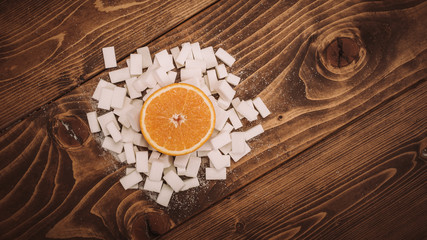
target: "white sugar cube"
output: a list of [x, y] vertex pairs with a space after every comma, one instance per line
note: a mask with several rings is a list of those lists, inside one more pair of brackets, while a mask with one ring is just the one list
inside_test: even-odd
[[[136, 170], [135, 168], [128, 168], [130, 167], [126, 168], [126, 170], [125, 174], [128, 175], [132, 172]], [[132, 186], [127, 189], [138, 189], [138, 184], [136, 184]]]
[[114, 108], [122, 108], [125, 100], [126, 94], [126, 88], [116, 87], [115, 87], [113, 91], [113, 94], [111, 103], [111, 107]]
[[219, 48], [215, 54], [219, 59], [230, 67], [232, 66], [235, 61], [236, 61], [234, 57], [233, 57], [227, 52], [224, 49], [220, 48]]
[[118, 154], [117, 157], [121, 163], [125, 162], [126, 161], [126, 157], [124, 152], [122, 152]]
[[154, 70], [154, 75], [156, 80], [158, 84], [162, 87], [166, 86], [172, 83], [167, 73], [166, 69], [162, 68], [164, 67], [160, 67]]
[[194, 78], [198, 79], [202, 77], [202, 72], [200, 68], [182, 68], [180, 72], [181, 80], [185, 80]]
[[227, 122], [221, 130], [220, 133], [225, 133], [223, 132], [229, 133], [234, 129], [232, 125], [231, 124]]
[[136, 131], [136, 132], [140, 132], [141, 131], [139, 121], [139, 117], [140, 109], [134, 108], [133, 109], [127, 112], [127, 117], [130, 123], [132, 129]]
[[231, 139], [230, 134], [225, 132], [226, 133], [221, 133], [214, 137], [210, 139], [210, 143], [211, 143], [214, 149], [218, 149], [231, 142]]
[[200, 69], [201, 71], [201, 72], [205, 73], [206, 71], [206, 64], [203, 60], [199, 60], [187, 59], [185, 63], [185, 68], [191, 69], [192, 68]]
[[229, 143], [220, 148], [218, 149], [224, 154], [229, 154], [227, 153], [231, 152], [232, 148], [231, 143]]
[[94, 112], [88, 112], [87, 115], [86, 113], [89, 126], [91, 133], [101, 132], [101, 129], [98, 122], [97, 117], [96, 111], [92, 111]]
[[197, 151], [197, 157], [207, 157], [209, 152], [212, 150], [208, 150], [206, 151]]
[[105, 136], [110, 135], [110, 134], [107, 128], [107, 124], [112, 121], [116, 126], [117, 128], [121, 128], [120, 127], [113, 113], [114, 112], [107, 112], [107, 113], [98, 117], [98, 121], [101, 127], [102, 131], [104, 135]]
[[169, 80], [171, 84], [175, 82], [177, 76], [177, 72], [173, 71], [168, 71], [167, 74], [169, 78]]
[[114, 90], [106, 88], [103, 88], [101, 91], [101, 95], [98, 104], [98, 108], [106, 110], [110, 110], [111, 105], [113, 97], [113, 94]]
[[146, 178], [143, 188], [144, 190], [151, 191], [155, 192], [160, 193], [162, 186], [164, 181], [163, 180], [159, 181], [153, 181], [148, 178]]
[[249, 140], [256, 136], [257, 136], [262, 133], [264, 132], [264, 130], [261, 124], [259, 124], [255, 126], [250, 129], [249, 128], [246, 132], [245, 130], [245, 136], [246, 140]]
[[207, 63], [206, 64], [207, 69], [213, 68], [214, 67], [218, 65], [218, 64], [214, 51], [212, 47], [208, 47], [201, 49], [201, 51], [203, 56], [203, 60]]
[[207, 71], [207, 76], [209, 89], [213, 92], [214, 91], [216, 91], [216, 88], [218, 84], [218, 80], [217, 78], [216, 71], [213, 69]]
[[182, 48], [177, 58], [176, 57], [176, 62], [180, 64], [184, 65], [186, 60], [191, 52], [191, 44], [187, 42], [182, 44]]
[[115, 142], [119, 142], [122, 139], [121, 134], [119, 130], [114, 123], [115, 122], [108, 122], [106, 126], [111, 136]]
[[122, 116], [126, 114], [128, 110], [132, 107], [132, 103], [131, 105], [132, 100], [128, 97], [125, 97], [124, 104], [123, 102], [123, 107], [121, 108], [115, 108], [113, 112], [114, 112], [114, 114], [118, 116]]
[[178, 175], [180, 176], [184, 176], [186, 173], [186, 168], [177, 167], [176, 170]]
[[215, 65], [216, 74], [217, 72], [217, 77], [220, 79], [222, 79], [228, 76], [228, 74], [226, 68], [224, 64], [220, 64], [216, 66]]
[[141, 55], [142, 55], [142, 68], [147, 68], [152, 65], [152, 61], [150, 52], [148, 46], [137, 49], [137, 53]]
[[114, 142], [114, 140], [110, 137], [105, 137], [103, 142], [102, 144], [102, 148], [112, 151], [116, 153], [121, 153], [123, 148], [123, 143], [121, 142]]
[[218, 106], [224, 110], [227, 110], [229, 107], [231, 103], [231, 101], [226, 100], [221, 97], [219, 97], [218, 101], [217, 99]]
[[192, 85], [198, 88], [200, 87], [200, 82], [199, 80], [195, 78], [190, 78], [192, 79], [187, 79], [180, 82], [183, 83], [184, 83]]
[[254, 113], [256, 113], [257, 116], [259, 113], [255, 108], [255, 107], [252, 100], [250, 99], [244, 102], [248, 103], [249, 106]]
[[104, 80], [100, 79], [94, 92], [92, 96], [92, 98], [99, 101], [101, 96], [101, 93], [102, 89], [106, 88], [110, 89], [114, 89], [116, 86], [113, 84]]
[[230, 120], [231, 124], [232, 124], [234, 129], [238, 129], [243, 126], [237, 114], [234, 109], [235, 108], [230, 108], [232, 109], [227, 110], [228, 116]]
[[148, 173], [148, 151], [137, 151], [136, 153], [135, 151], [136, 161], [136, 169], [139, 173], [140, 172]]
[[172, 165], [168, 166], [170, 167], [164, 168], [163, 173], [164, 175], [168, 173], [169, 171], [173, 171], [173, 172], [177, 173], [177, 169]]
[[171, 166], [173, 162], [173, 157], [169, 155], [164, 154], [160, 154], [162, 155], [158, 158], [158, 161], [162, 162], [164, 166], [164, 168], [167, 168]]
[[116, 58], [114, 46], [110, 47], [108, 47], [102, 48], [103, 55], [105, 68], [110, 68], [117, 67], [117, 63]]
[[126, 175], [119, 180], [125, 190], [128, 189], [136, 184], [137, 184], [143, 180], [141, 174], [136, 171], [132, 171], [130, 174]]
[[251, 122], [256, 120], [257, 118], [258, 112], [251, 107], [250, 103], [249, 103], [246, 101], [241, 101], [237, 108], [236, 107], [236, 111], [243, 115], [247, 120]]
[[147, 91], [147, 92], [143, 98], [143, 101], [145, 101], [149, 98], [148, 97], [156, 91], [161, 88], [160, 85], [157, 84], [156, 86], [149, 91]]
[[190, 154], [188, 154], [184, 155], [176, 156], [174, 162], [174, 166], [177, 167], [182, 168], [186, 168], [188, 161], [190, 157]]
[[208, 157], [210, 161], [211, 161], [213, 165], [216, 169], [220, 169], [226, 167], [227, 164], [222, 157], [223, 155], [218, 151], [220, 150], [212, 150], [212, 151], [208, 153]]
[[130, 74], [133, 75], [138, 75], [142, 74], [142, 60], [143, 58], [141, 54], [130, 54]]
[[124, 150], [126, 157], [127, 163], [130, 164], [134, 163], [136, 162], [134, 149], [133, 148], [133, 144], [131, 143], [126, 143], [122, 144], [124, 145]]
[[201, 84], [199, 88], [203, 91], [203, 94], [204, 92], [206, 96], [211, 96], [211, 92], [209, 88], [208, 89], [207, 85], [203, 84]]
[[169, 202], [171, 198], [173, 193], [173, 189], [168, 185], [167, 184], [163, 184], [163, 185], [156, 201], [159, 204], [165, 207], [167, 207]]
[[156, 151], [152, 151], [149, 158], [149, 162], [151, 163], [156, 159], [158, 159], [161, 155], [162, 154]]
[[134, 81], [133, 86], [136, 91], [140, 92], [144, 91], [148, 87], [146, 82], [141, 79], [143, 79], [143, 75], [141, 75]]
[[225, 79], [227, 82], [234, 86], [237, 86], [238, 85], [240, 81], [240, 77], [237, 76], [231, 73], [228, 73], [227, 77]]
[[[136, 84], [135, 82], [134, 85], [135, 89], [141, 91], [145, 90], [144, 86], [145, 87], [146, 86], [148, 88], [153, 88], [157, 83], [156, 79], [154, 76], [154, 70], [150, 71], [147, 71], [138, 77], [138, 81], [142, 82], [141, 85], [142, 86], [135, 86]], [[143, 87], [144, 89], [142, 89]]]
[[193, 178], [186, 179], [182, 182], [184, 182], [184, 187], [180, 190], [183, 191], [188, 190], [188, 189], [196, 187], [200, 185], [199, 181], [197, 177], [195, 177]]
[[134, 133], [133, 135], [133, 139], [132, 141], [134, 145], [143, 147], [147, 147], [148, 145], [148, 144], [143, 135], [139, 133]]
[[239, 153], [241, 154], [230, 152], [229, 154], [232, 159], [236, 162], [238, 161], [247, 154], [251, 151], [251, 150], [248, 144], [245, 141], [245, 149], [244, 153]]
[[236, 92], [226, 81], [223, 80], [218, 82], [217, 89], [216, 89], [219, 94], [221, 97], [222, 98], [228, 102], [231, 102], [233, 99]]
[[241, 154], [244, 153], [245, 149], [245, 144], [246, 136], [245, 132], [232, 132], [231, 135], [232, 143], [231, 141], [232, 147], [232, 152], [237, 154]]
[[156, 58], [160, 66], [167, 71], [169, 71], [175, 68], [174, 64], [173, 63], [173, 59], [172, 55], [169, 55], [167, 51], [168, 50], [163, 50], [155, 54], [155, 58]]
[[[239, 98], [234, 98], [231, 103], [234, 109], [236, 110], [241, 101], [240, 100]], [[240, 113], [236, 111], [237, 115], [238, 115], [239, 119], [243, 119], [244, 117], [244, 116], [240, 114]]]
[[204, 60], [203, 58], [203, 54], [202, 54], [199, 42], [196, 42], [191, 44], [191, 48], [193, 55], [194, 59], [197, 60]]
[[133, 83], [138, 79], [135, 77], [131, 77], [133, 78], [126, 79], [126, 85], [128, 92], [129, 95], [131, 99], [133, 99], [138, 98], [142, 96], [141, 92], [137, 91], [135, 88]]
[[216, 120], [215, 123], [215, 129], [217, 130], [221, 130], [224, 126], [226, 122], [228, 119], [228, 113], [224, 110], [218, 107], [214, 107], [215, 109]]
[[163, 171], [164, 167], [162, 162], [157, 161], [153, 161], [151, 167], [149, 175], [150, 180], [155, 181], [160, 181], [162, 178]]
[[121, 141], [124, 142], [132, 142], [134, 137], [134, 133], [135, 135], [136, 133], [133, 129], [125, 127], [122, 127], [121, 133], [122, 139]]
[[112, 83], [116, 83], [121, 82], [127, 79], [131, 78], [130, 72], [128, 67], [124, 68], [123, 68], [109, 72], [109, 76]]
[[186, 174], [185, 175], [189, 177], [197, 177], [197, 174], [201, 164], [201, 158], [197, 157], [190, 157], [186, 170]]
[[225, 180], [226, 178], [226, 168], [219, 169], [213, 168], [206, 168], [206, 180]]
[[209, 141], [205, 142], [199, 149], [196, 150], [199, 151], [208, 151], [213, 150], [213, 148], [210, 142]]
[[173, 47], [175, 48], [171, 48], [170, 51], [172, 55], [172, 56], [177, 68], [180, 69], [178, 68], [184, 67], [184, 64], [180, 64], [176, 62], [176, 60], [179, 55], [180, 51], [179, 47]]
[[259, 112], [263, 118], [267, 117], [271, 113], [260, 97], [256, 97], [253, 101], [253, 103], [255, 107]]
[[180, 191], [184, 185], [184, 183], [180, 177], [173, 171], [168, 171], [164, 176], [163, 178], [170, 187], [176, 192]]

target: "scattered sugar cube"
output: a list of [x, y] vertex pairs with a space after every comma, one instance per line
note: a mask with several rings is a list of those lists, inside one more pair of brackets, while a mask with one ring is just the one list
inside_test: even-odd
[[96, 111], [92, 111], [94, 112], [88, 112], [87, 115], [86, 113], [89, 126], [91, 133], [101, 132], [101, 129], [98, 122], [97, 117]]
[[208, 69], [207, 74], [208, 84], [209, 88], [211, 91], [212, 92], [216, 91], [216, 90], [218, 83], [218, 79], [216, 73], [217, 72], [213, 69], [209, 70]]
[[147, 46], [137, 49], [137, 53], [141, 55], [142, 55], [142, 68], [147, 68], [151, 66], [152, 65], [152, 61], [150, 52], [148, 47]]
[[231, 152], [229, 154], [232, 159], [236, 162], [238, 161], [247, 154], [251, 151], [251, 150], [248, 144], [245, 141], [245, 149], [244, 153], [239, 154]]
[[122, 163], [126, 161], [126, 157], [124, 152], [122, 152], [117, 155], [117, 156], [120, 162]]
[[109, 72], [109, 76], [112, 83], [116, 83], [124, 81], [127, 79], [131, 78], [130, 72], [128, 67], [124, 68], [123, 68]]
[[257, 136], [262, 133], [264, 132], [264, 130], [261, 124], [259, 124], [255, 126], [250, 129], [249, 128], [246, 132], [245, 130], [245, 136], [246, 140], [249, 140], [256, 136]]
[[197, 151], [197, 157], [207, 157], [209, 152], [212, 150], [208, 150], [206, 151]]
[[246, 101], [241, 101], [237, 108], [236, 107], [236, 111], [243, 115], [247, 120], [251, 122], [256, 120], [257, 118], [258, 112], [251, 107], [250, 103], [249, 103]]
[[117, 67], [117, 63], [116, 58], [114, 46], [110, 47], [108, 47], [102, 48], [103, 55], [105, 68], [112, 68]]
[[148, 145], [148, 144], [143, 135], [139, 133], [134, 133], [133, 135], [133, 139], [132, 141], [134, 145], [142, 147], [147, 147]]
[[232, 147], [232, 152], [237, 154], [241, 154], [244, 153], [245, 149], [246, 132], [232, 132], [231, 135], [232, 143], [231, 141]]
[[195, 178], [191, 178], [183, 180], [184, 184], [184, 187], [180, 190], [183, 191], [188, 190], [188, 189], [196, 187], [200, 185], [199, 181], [197, 177], [193, 177]]
[[110, 135], [110, 134], [107, 128], [107, 124], [112, 121], [116, 126], [117, 128], [121, 128], [120, 127], [113, 113], [114, 112], [107, 112], [107, 113], [98, 117], [98, 121], [101, 127], [102, 131], [104, 135], [105, 136]]
[[180, 176], [184, 176], [186, 173], [186, 168], [177, 167], [176, 170], [178, 175]]
[[136, 162], [134, 149], [133, 148], [133, 144], [131, 143], [124, 143], [123, 146], [124, 146], [124, 150], [126, 157], [127, 162], [128, 164], [132, 164]]
[[162, 162], [157, 161], [153, 161], [151, 167], [149, 175], [150, 180], [155, 181], [160, 181], [162, 178], [163, 171], [164, 167]]
[[224, 49], [220, 48], [219, 48], [215, 54], [219, 59], [230, 67], [232, 66], [235, 61], [236, 61], [234, 57], [233, 57], [227, 52]]
[[140, 172], [148, 173], [148, 151], [137, 151], [136, 153], [135, 151], [136, 161], [136, 169], [139, 173]]
[[136, 133], [133, 129], [125, 127], [122, 127], [121, 134], [122, 139], [120, 140], [123, 142], [132, 142], [134, 137], [134, 133], [135, 135]]
[[172, 55], [174, 61], [176, 65], [176, 66], [178, 69], [184, 67], [184, 65], [182, 64], [178, 64], [180, 63], [176, 62], [176, 60], [179, 55], [180, 51], [179, 47], [173, 47], [175, 48], [171, 48], [170, 51]]
[[149, 158], [149, 162], [152, 163], [155, 159], [159, 159], [159, 158], [161, 155], [162, 154], [156, 151], [152, 151], [150, 156]]
[[173, 171], [168, 171], [164, 176], [163, 178], [170, 187], [176, 192], [180, 191], [184, 185], [184, 183], [180, 177]]
[[177, 72], [173, 71], [168, 71], [167, 74], [169, 78], [169, 81], [171, 84], [175, 82], [177, 76]]
[[210, 139], [210, 143], [211, 143], [214, 149], [218, 149], [231, 142], [231, 139], [230, 134], [225, 132], [226, 133], [221, 133], [214, 137]]
[[137, 184], [143, 180], [141, 174], [136, 171], [132, 171], [130, 174], [126, 175], [119, 180], [125, 190], [128, 189], [136, 184]]
[[213, 150], [213, 148], [210, 142], [208, 141], [207, 141], [198, 149], [196, 150], [199, 151], [208, 151]]
[[253, 103], [255, 107], [264, 119], [266, 117], [271, 113], [260, 97], [256, 97], [253, 101]]
[[202, 54], [199, 42], [194, 42], [196, 43], [191, 43], [191, 48], [193, 56], [195, 60], [203, 60], [201, 61], [205, 60], [203, 58], [203, 54]]
[[190, 154], [188, 154], [184, 155], [176, 156], [174, 162], [174, 166], [178, 168], [178, 167], [181, 168], [186, 168], [188, 161], [190, 157]]
[[113, 84], [102, 79], [100, 79], [94, 92], [92, 96], [92, 98], [99, 101], [101, 96], [101, 93], [102, 89], [106, 88], [111, 89], [113, 90], [116, 86]]
[[102, 148], [112, 151], [116, 153], [121, 153], [123, 148], [123, 143], [121, 142], [117, 142], [117, 143], [110, 137], [105, 137], [103, 142], [102, 144]]
[[119, 142], [122, 139], [121, 134], [119, 130], [114, 123], [115, 122], [108, 122], [106, 126], [111, 136], [115, 142]]
[[232, 147], [231, 143], [229, 143], [220, 148], [218, 149], [224, 154], [228, 154], [230, 151], [231, 153]]
[[228, 119], [228, 113], [224, 110], [218, 107], [215, 108], [216, 121], [215, 122], [215, 129], [217, 130], [221, 130], [224, 126]]
[[236, 92], [225, 80], [223, 80], [218, 82], [217, 89], [216, 89], [219, 94], [221, 97], [222, 98], [228, 102], [231, 102], [233, 99]]
[[158, 161], [162, 162], [164, 166], [164, 168], [167, 168], [171, 166], [173, 162], [173, 157], [169, 155], [164, 154], [160, 154], [162, 155], [158, 158]]
[[182, 44], [182, 48], [177, 58], [176, 57], [176, 62], [182, 65], [185, 65], [185, 62], [191, 52], [191, 47], [190, 43], [187, 42]]
[[142, 60], [143, 58], [141, 54], [130, 54], [130, 74], [133, 75], [138, 75], [142, 74]]
[[142, 96], [141, 92], [137, 91], [134, 87], [134, 85], [133, 83], [138, 79], [135, 77], [131, 77], [133, 78], [126, 79], [126, 85], [128, 92], [129, 95], [131, 99], [133, 99], [138, 98]]
[[221, 130], [220, 133], [229, 133], [233, 130], [233, 126], [231, 124], [227, 122]]
[[111, 107], [114, 108], [121, 108], [123, 107], [126, 95], [126, 88], [116, 87], [115, 87], [113, 91], [112, 99], [111, 103]]
[[195, 79], [199, 79], [202, 78], [202, 72], [200, 68], [182, 68], [180, 72], [182, 81], [195, 78]]
[[215, 67], [215, 68], [217, 75], [219, 79], [223, 79], [223, 78], [227, 77], [228, 74], [226, 68], [224, 64], [220, 64], [216, 66]]
[[[135, 168], [126, 168], [126, 170], [125, 174], [128, 175], [132, 172], [135, 171]], [[138, 184], [136, 184], [132, 186], [127, 189], [138, 189]]]
[[153, 181], [148, 178], [146, 178], [143, 188], [144, 190], [151, 191], [155, 192], [160, 193], [162, 186], [164, 181], [163, 180], [159, 181]]
[[197, 174], [201, 164], [201, 158], [199, 157], [190, 157], [186, 170], [186, 174], [185, 175], [189, 177], [197, 177]]
[[[236, 110], [241, 101], [240, 100], [239, 98], [234, 98], [231, 103], [234, 109]], [[244, 116], [240, 114], [240, 113], [236, 111], [237, 115], [238, 115], [239, 119], [243, 119], [244, 117]]]
[[209, 159], [212, 163], [215, 168], [218, 169], [224, 168], [227, 164], [222, 157], [223, 155], [218, 151], [220, 150], [213, 150], [207, 154]]
[[113, 94], [114, 90], [106, 88], [103, 88], [101, 91], [101, 95], [98, 104], [98, 108], [106, 110], [110, 110], [111, 105], [113, 97]]
[[[146, 86], [141, 86], [143, 87], [152, 88], [156, 86], [157, 82], [155, 77], [154, 76], [154, 70], [152, 71], [147, 71], [143, 73], [143, 74], [138, 77], [138, 81], [140, 81]], [[142, 88], [134, 88], [137, 90], [143, 91]]]
[[199, 60], [187, 59], [185, 63], [185, 68], [192, 69], [192, 68], [199, 69], [200, 69], [202, 73], [205, 73], [206, 71], [206, 64], [203, 60]]
[[165, 207], [167, 207], [169, 202], [171, 198], [173, 193], [173, 189], [168, 185], [167, 184], [163, 184], [163, 185], [156, 201], [159, 204]]
[[231, 101], [225, 100], [221, 97], [219, 97], [217, 101], [219, 107], [223, 109], [223, 110], [227, 110], [229, 107], [231, 103]]
[[201, 50], [203, 57], [203, 59], [206, 63], [207, 70], [208, 69], [212, 68], [218, 65], [218, 63], [214, 52], [213, 47], [208, 47], [201, 49]]
[[227, 110], [228, 116], [232, 125], [234, 129], [238, 129], [243, 126], [235, 110], [233, 109], [235, 108], [230, 108], [232, 109]]
[[219, 169], [213, 168], [206, 168], [206, 180], [225, 180], [226, 178], [226, 168]]
[[169, 71], [175, 68], [174, 64], [173, 63], [173, 59], [172, 55], [169, 55], [167, 51], [168, 50], [163, 50], [155, 54], [155, 58], [156, 58], [160, 66], [167, 71]]
[[240, 77], [237, 76], [231, 73], [228, 73], [227, 77], [225, 79], [227, 82], [234, 86], [237, 86], [238, 85], [240, 81]]

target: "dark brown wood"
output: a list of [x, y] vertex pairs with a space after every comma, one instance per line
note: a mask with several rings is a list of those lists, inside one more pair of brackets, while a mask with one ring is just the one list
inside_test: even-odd
[[[427, 233], [425, 223], [427, 219], [426, 198], [427, 186], [425, 181], [427, 177], [426, 156], [422, 156], [422, 151], [427, 149], [427, 110], [420, 108], [425, 105], [427, 90], [427, 81], [423, 82], [397, 98], [383, 105], [355, 123], [338, 131], [320, 143], [310, 148], [266, 175], [181, 225], [161, 238], [166, 239], [337, 239], [424, 239]], [[283, 161], [280, 157], [276, 161]]]
[[[394, 109], [381, 107], [391, 100], [405, 94], [410, 87], [423, 85], [426, 78], [427, 39], [424, 29], [427, 4], [423, 1], [400, 1], [370, 2], [348, 1], [340, 3], [321, 1], [227, 1], [216, 3], [148, 45], [153, 52], [189, 41], [199, 41], [203, 46], [223, 47], [239, 60], [229, 69], [244, 80], [236, 89], [238, 97], [247, 100], [260, 95], [272, 112], [270, 116], [252, 123], [244, 122], [243, 131], [261, 122], [267, 132], [249, 142], [252, 152], [237, 163], [233, 163], [226, 181], [203, 181], [201, 187], [174, 195], [168, 209], [161, 207], [154, 202], [156, 195], [141, 191], [124, 191], [117, 180], [124, 175], [124, 167], [100, 147], [99, 135], [88, 134], [85, 113], [94, 109], [94, 103], [90, 98], [99, 78], [106, 78], [107, 72], [102, 73], [3, 132], [0, 138], [0, 219], [0, 236], [5, 239], [72, 238], [91, 238], [110, 239], [133, 238], [144, 239], [161, 235], [199, 213], [208, 209], [234, 192], [244, 199], [251, 186], [275, 183], [266, 181], [278, 166], [287, 169], [297, 168], [309, 174], [316, 174], [317, 153], [307, 149], [323, 149], [326, 145], [316, 145], [321, 139], [339, 149], [349, 147], [340, 135], [335, 135], [333, 144], [326, 141], [336, 130], [363, 131], [351, 128], [382, 108], [392, 117]], [[378, 160], [388, 161], [395, 158], [379, 158], [364, 139], [352, 138], [356, 147], [367, 151], [366, 161], [350, 161], [348, 168], [340, 168], [341, 175], [335, 175], [337, 182], [327, 186], [323, 193], [352, 191], [352, 183], [364, 182], [359, 178], [352, 180], [349, 176], [363, 177], [357, 169], [375, 172]], [[304, 196], [298, 195], [299, 189], [322, 188], [320, 183], [312, 182], [318, 175], [306, 179], [293, 175], [300, 188], [281, 188], [283, 201], [290, 203], [304, 203]], [[390, 135], [384, 135], [392, 146], [399, 146], [382, 152], [391, 155], [404, 152], [420, 135], [414, 136], [409, 144], [396, 145], [401, 140]], [[308, 214], [323, 206], [329, 197], [325, 195], [324, 201], [300, 205]], [[249, 236], [247, 221], [243, 220], [232, 224], [243, 237]], [[396, 214], [409, 219], [415, 208], [405, 211], [397, 201]], [[412, 122], [419, 135], [425, 131], [425, 121]], [[424, 193], [416, 183], [407, 187], [415, 195]], [[413, 104], [400, 104], [399, 112], [411, 112]], [[426, 101], [421, 101], [416, 106], [425, 117]], [[355, 198], [341, 197], [343, 207], [350, 205]], [[425, 232], [425, 226], [411, 222], [411, 230], [417, 228]], [[314, 158], [311, 162], [297, 157], [301, 153]], [[405, 171], [407, 165], [396, 165], [397, 172]], [[393, 130], [404, 129], [408, 122], [400, 123]], [[240, 205], [233, 205], [228, 211], [236, 213]], [[354, 223], [355, 232], [365, 229]], [[306, 221], [321, 219], [317, 214]], [[87, 63], [92, 68], [100, 67], [92, 62]], [[273, 220], [282, 214], [266, 216]], [[217, 219], [211, 221], [212, 226], [219, 224]], [[406, 230], [393, 229], [403, 235]], [[426, 209], [418, 204], [421, 214]], [[392, 229], [377, 225], [385, 231]], [[325, 228], [333, 228], [329, 221]], [[425, 99], [425, 93], [417, 96]], [[0, 118], [9, 119], [2, 113]], [[276, 232], [265, 232], [271, 236]], [[110, 33], [117, 37], [120, 33]]]
[[0, 70], [0, 93], [3, 100], [0, 104], [0, 130], [6, 127], [44, 105], [57, 98], [86, 81], [104, 69], [101, 47], [114, 46], [116, 51], [116, 58], [122, 59], [132, 52], [181, 23], [214, 2], [214, 0], [194, 1], [132, 1], [126, 0], [116, 1], [94, 0], [66, 1], [62, 0], [50, 1], [30, 0], [26, 1], [1, 1], [0, 6]]

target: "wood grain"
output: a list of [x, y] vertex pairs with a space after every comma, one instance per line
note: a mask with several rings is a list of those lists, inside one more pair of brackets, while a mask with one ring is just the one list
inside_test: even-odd
[[[202, 187], [174, 195], [168, 209], [161, 207], [152, 200], [156, 195], [140, 191], [123, 191], [117, 181], [124, 173], [124, 169], [111, 155], [100, 148], [99, 136], [88, 134], [85, 113], [95, 108], [90, 97], [98, 80], [108, 75], [104, 72], [13, 126], [0, 136], [0, 211], [0, 236], [5, 239], [76, 238], [118, 239], [125, 238], [150, 238], [161, 235], [240, 189], [243, 194], [252, 181], [265, 183], [262, 176], [280, 166], [294, 166], [295, 161], [287, 161], [338, 130], [347, 128], [362, 120], [376, 109], [405, 92], [412, 86], [423, 83], [426, 78], [427, 38], [424, 30], [427, 5], [424, 1], [382, 1], [372, 2], [346, 1], [339, 3], [332, 1], [225, 1], [213, 5], [148, 45], [153, 52], [189, 41], [199, 41], [202, 46], [223, 47], [239, 60], [229, 69], [244, 80], [236, 89], [238, 97], [246, 100], [260, 95], [272, 112], [269, 117], [252, 123], [244, 122], [243, 131], [260, 122], [267, 132], [250, 141], [251, 153], [231, 167], [226, 181], [203, 182]], [[341, 193], [346, 192], [342, 186], [352, 187], [351, 183], [361, 183], [362, 179], [351, 181], [350, 176], [355, 173], [343, 167], [342, 178], [335, 176], [341, 184], [329, 185], [327, 191]], [[372, 156], [365, 164], [353, 162], [349, 169], [375, 167], [367, 163], [379, 160], [371, 149]], [[317, 183], [298, 177], [299, 186], [310, 189]], [[413, 122], [414, 129], [425, 129], [425, 122]], [[369, 145], [355, 140], [354, 144], [369, 150]], [[343, 204], [352, 204], [353, 198], [343, 197]], [[299, 168], [314, 171], [317, 166], [307, 165]], [[388, 149], [390, 154], [409, 145], [400, 145], [395, 149]], [[243, 223], [236, 228], [244, 234], [247, 228]], [[334, 144], [338, 147], [349, 147], [338, 140]], [[419, 101], [418, 109], [425, 109], [425, 101]], [[384, 176], [380, 175], [369, 183], [381, 180]], [[403, 104], [400, 112], [410, 111]], [[307, 221], [321, 219], [316, 215]], [[390, 141], [400, 141], [390, 136]], [[397, 212], [404, 217], [406, 212]], [[211, 225], [220, 224], [212, 220]], [[200, 172], [201, 180], [205, 176]], [[419, 97], [425, 99], [425, 94]]]
[[197, 1], [136, 1], [124, 0], [116, 1], [94, 0], [64, 1], [60, 0], [50, 1], [26, 0], [28, 1], [1, 1], [0, 6], [0, 70], [0, 94], [5, 101], [0, 102], [0, 130], [6, 127], [44, 105], [57, 98], [91, 78], [104, 69], [101, 47], [115, 46], [117, 59], [122, 59], [132, 52], [181, 23], [214, 2], [213, 0]]
[[370, 114], [344, 129], [338, 131], [320, 143], [310, 148], [271, 172], [181, 225], [162, 237], [162, 239], [321, 239], [423, 239], [427, 233], [425, 223], [427, 219], [426, 199], [427, 157], [421, 153], [427, 150], [427, 112], [424, 106], [427, 93], [427, 81], [422, 83], [373, 111]]

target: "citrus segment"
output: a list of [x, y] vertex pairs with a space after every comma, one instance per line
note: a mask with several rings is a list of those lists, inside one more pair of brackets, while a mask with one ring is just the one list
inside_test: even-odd
[[141, 111], [140, 119], [141, 131], [148, 143], [157, 150], [165, 154], [174, 156], [187, 154], [194, 151], [204, 144], [212, 134], [215, 124], [215, 112], [212, 104], [208, 97], [198, 88], [188, 84], [180, 83], [175, 83], [162, 88], [153, 93], [144, 104]]

